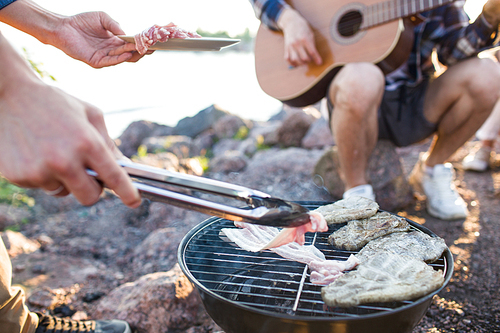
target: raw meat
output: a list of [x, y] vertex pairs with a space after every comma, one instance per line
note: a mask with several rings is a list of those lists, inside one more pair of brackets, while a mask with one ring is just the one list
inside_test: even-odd
[[[346, 261], [327, 260], [322, 252], [313, 245], [304, 245], [304, 233], [307, 231], [325, 231], [326, 223], [320, 214], [311, 212], [312, 220], [316, 220], [309, 229], [305, 229], [296, 233], [301, 234], [301, 243], [294, 241], [290, 241], [290, 229], [296, 228], [284, 228], [281, 232], [278, 228], [255, 225], [248, 223], [234, 222], [240, 228], [224, 228], [220, 231], [228, 238], [235, 243], [241, 248], [248, 251], [255, 252], [261, 251], [267, 249], [287, 259], [303, 263], [310, 266], [311, 274], [311, 282], [316, 284], [327, 285], [343, 274], [342, 272], [356, 267], [359, 261], [353, 254]], [[284, 232], [288, 233], [284, 237], [280, 237]]]
[[368, 258], [358, 266], [356, 270], [344, 274], [329, 285], [322, 288], [322, 299], [328, 305], [334, 307], [350, 307], [365, 303], [401, 301], [414, 299], [426, 295], [442, 286], [444, 279], [442, 272], [435, 270], [421, 260], [384, 251]]
[[[295, 242], [302, 246], [305, 242], [305, 232], [318, 232], [316, 231], [324, 232], [329, 230], [325, 220], [322, 215], [316, 212], [309, 212], [310, 218], [310, 222], [298, 227], [290, 228], [284, 228], [272, 238], [267, 237], [263, 234], [254, 241], [254, 246], [261, 246], [260, 248], [252, 247], [252, 249], [243, 247], [244, 249], [255, 252], [276, 247], [290, 243]], [[274, 229], [272, 233], [276, 233], [278, 229], [277, 228], [267, 229], [267, 227], [263, 227], [259, 228], [258, 226], [243, 222], [235, 222], [235, 225], [245, 230], [252, 232], [259, 232], [265, 230], [268, 236], [271, 231], [270, 230]]]
[[328, 205], [321, 206], [312, 211], [321, 213], [324, 217], [328, 224], [334, 224], [343, 223], [351, 220], [368, 218], [376, 214], [380, 206], [376, 202], [366, 198], [357, 196], [353, 196], [348, 198], [340, 200]]
[[294, 242], [302, 246], [305, 242], [305, 232], [327, 231], [328, 227], [325, 220], [322, 215], [316, 212], [309, 212], [310, 218], [310, 222], [298, 227], [278, 229], [278, 228], [262, 226], [243, 222], [234, 222], [235, 226], [239, 227], [239, 229], [222, 229], [222, 232], [230, 239], [236, 243], [242, 248], [248, 251], [255, 252], [277, 247]]
[[149, 48], [158, 42], [165, 42], [169, 39], [174, 38], [179, 38], [183, 39], [188, 38], [202, 38], [199, 34], [195, 32], [191, 32], [178, 27], [178, 26], [173, 23], [169, 23], [168, 25], [164, 26], [154, 25], [151, 27], [134, 36], [136, 48], [139, 54], [145, 54]]
[[447, 247], [445, 241], [439, 237], [432, 237], [420, 231], [413, 231], [411, 232], [402, 232], [395, 233], [370, 241], [356, 256], [362, 261], [366, 260], [369, 257], [375, 255], [381, 251], [386, 251], [397, 254], [413, 257], [429, 263], [433, 262], [440, 258]]
[[404, 218], [385, 212], [380, 212], [366, 219], [349, 221], [347, 225], [339, 229], [330, 235], [328, 239], [329, 243], [338, 248], [352, 251], [360, 249], [371, 240], [399, 231], [408, 231], [410, 227], [409, 223]]

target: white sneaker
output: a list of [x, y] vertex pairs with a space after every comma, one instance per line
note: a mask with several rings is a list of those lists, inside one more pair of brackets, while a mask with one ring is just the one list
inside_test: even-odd
[[469, 170], [481, 172], [488, 170], [490, 160], [491, 152], [491, 148], [487, 147], [482, 147], [474, 153], [471, 153], [466, 156], [462, 162], [462, 166], [464, 170]]
[[424, 171], [424, 165], [421, 158], [410, 174], [409, 181], [415, 191], [419, 192], [427, 197], [427, 210], [429, 214], [443, 220], [453, 220], [466, 218], [468, 214], [467, 205], [457, 191], [453, 183], [454, 175], [454, 171], [450, 163], [441, 164], [434, 166], [434, 171], [432, 177]]
[[375, 201], [375, 196], [372, 185], [367, 184], [363, 184], [365, 185], [360, 185], [350, 189], [343, 193], [343, 199], [354, 196], [358, 196], [366, 198]]

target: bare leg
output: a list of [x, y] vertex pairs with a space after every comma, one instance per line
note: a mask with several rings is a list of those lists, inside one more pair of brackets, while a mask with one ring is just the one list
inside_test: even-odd
[[377, 111], [383, 95], [385, 82], [383, 74], [379, 68], [369, 63], [352, 63], [344, 66], [335, 77], [329, 89], [329, 96], [334, 106], [334, 110], [332, 114], [331, 125], [338, 150], [341, 172], [346, 190], [360, 185], [367, 184], [366, 171], [369, 158], [377, 142], [378, 132]]
[[429, 121], [438, 124], [437, 135], [429, 151], [430, 152], [425, 165], [432, 166], [443, 163], [476, 132], [488, 117], [500, 95], [500, 67], [490, 59], [482, 59], [475, 58], [466, 60], [451, 67], [442, 75], [430, 84], [428, 90], [424, 106], [424, 114]]

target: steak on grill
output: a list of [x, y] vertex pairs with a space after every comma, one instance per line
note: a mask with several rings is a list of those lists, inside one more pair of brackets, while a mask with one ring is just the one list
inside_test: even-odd
[[422, 232], [416, 231], [410, 232], [401, 232], [395, 233], [370, 241], [356, 256], [362, 261], [366, 260], [369, 257], [375, 255], [381, 251], [386, 251], [397, 254], [409, 256], [430, 263], [439, 259], [447, 247], [445, 241], [439, 237], [432, 237]]
[[324, 217], [328, 224], [334, 224], [343, 223], [351, 220], [368, 218], [376, 214], [380, 206], [376, 202], [366, 198], [357, 196], [353, 196], [348, 198], [340, 200], [328, 205], [321, 206], [312, 211], [321, 213]]
[[387, 251], [383, 251], [373, 256], [369, 257], [359, 265], [356, 270], [344, 274], [329, 285], [322, 288], [322, 299], [330, 307], [350, 307], [365, 303], [402, 301], [414, 299], [425, 295], [439, 288], [445, 282], [442, 272], [435, 270], [421, 260], [406, 256], [395, 254]]
[[410, 227], [409, 223], [404, 218], [385, 212], [379, 212], [374, 215], [365, 219], [349, 221], [347, 225], [339, 229], [330, 235], [327, 242], [340, 249], [344, 249], [352, 251], [361, 249], [366, 244], [370, 241], [389, 234], [400, 231], [408, 231]]

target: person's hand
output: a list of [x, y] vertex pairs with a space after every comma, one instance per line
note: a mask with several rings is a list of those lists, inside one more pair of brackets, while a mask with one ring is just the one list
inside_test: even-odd
[[115, 65], [126, 61], [133, 62], [138, 60], [143, 56], [136, 52], [134, 43], [127, 43], [116, 36], [125, 34], [117, 22], [113, 20], [110, 16], [102, 12], [88, 12], [68, 17], [62, 19], [60, 25], [56, 30], [56, 37], [52, 44], [60, 49], [70, 56], [86, 63], [95, 68], [98, 68]]
[[0, 173], [8, 180], [22, 187], [41, 188], [62, 196], [71, 193], [84, 205], [91, 205], [97, 201], [102, 191], [102, 186], [97, 180], [87, 174], [87, 169], [92, 169], [99, 175], [99, 179], [118, 195], [125, 204], [131, 207], [140, 206], [141, 199], [129, 176], [115, 161], [122, 156], [107, 133], [102, 112], [98, 109], [67, 94], [57, 88], [45, 84], [39, 79], [10, 45], [0, 33]]
[[488, 0], [483, 7], [483, 14], [485, 19], [496, 28], [499, 26], [500, 22], [500, 0]]
[[293, 67], [307, 64], [313, 62], [318, 65], [322, 65], [322, 60], [320, 55], [316, 48], [314, 38], [314, 34], [306, 20], [296, 11], [290, 8], [286, 8], [280, 16], [278, 20], [278, 25], [281, 29], [283, 31], [285, 48], [284, 52], [285, 60], [289, 62]]
[[82, 61], [95, 68], [99, 68], [118, 64], [126, 61], [133, 62], [137, 61], [143, 56], [136, 52], [135, 44], [125, 42], [116, 36], [125, 34], [117, 22], [112, 19], [108, 14], [101, 12], [91, 12], [83, 13], [72, 16], [65, 16], [48, 11], [31, 0], [17, 0], [0, 11], [0, 21], [10, 25], [33, 36], [42, 42], [56, 47], [75, 59]]

